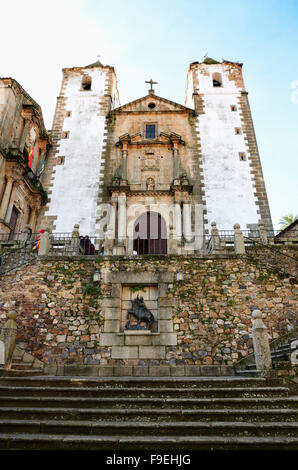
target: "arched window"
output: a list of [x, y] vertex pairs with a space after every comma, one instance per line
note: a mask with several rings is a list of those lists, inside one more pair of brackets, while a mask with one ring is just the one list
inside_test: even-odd
[[91, 86], [92, 80], [90, 76], [88, 75], [83, 75], [82, 82], [82, 90], [91, 90]]
[[216, 72], [214, 73], [213, 73], [212, 77], [213, 83], [213, 87], [222, 87], [222, 77], [220, 73]]

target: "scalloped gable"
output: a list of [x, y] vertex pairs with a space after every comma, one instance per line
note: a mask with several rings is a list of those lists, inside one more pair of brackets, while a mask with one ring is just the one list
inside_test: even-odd
[[[166, 99], [161, 97], [154, 94], [149, 94], [145, 96], [114, 109], [111, 113], [128, 112], [167, 112], [171, 111], [176, 112], [182, 112], [194, 114], [196, 112], [192, 109], [177, 103]], [[149, 107], [148, 104], [153, 104], [153, 107]]]

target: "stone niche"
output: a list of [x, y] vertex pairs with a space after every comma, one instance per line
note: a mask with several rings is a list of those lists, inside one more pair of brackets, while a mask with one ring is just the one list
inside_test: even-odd
[[[158, 332], [158, 285], [142, 285], [141, 287], [132, 285], [121, 285], [121, 301], [120, 324], [120, 332], [124, 332], [127, 334], [132, 334], [136, 332], [136, 330], [126, 330], [125, 328], [128, 320], [127, 316], [127, 312], [132, 306], [132, 301], [138, 297], [143, 299], [145, 305], [148, 310], [153, 314], [154, 318], [154, 322], [151, 327], [147, 331], [143, 330], [139, 330], [137, 334], [146, 333]], [[145, 325], [144, 321], [141, 326]]]
[[[100, 336], [100, 346], [111, 346], [111, 359], [154, 360], [161, 360], [166, 358], [166, 346], [177, 346], [177, 336], [173, 328], [173, 311], [177, 304], [177, 299], [167, 297], [168, 285], [173, 282], [173, 274], [167, 271], [141, 272], [108, 272], [104, 273], [105, 282], [111, 285], [111, 295], [103, 298], [102, 303], [104, 314], [104, 330]], [[154, 322], [149, 330], [125, 330], [127, 319], [127, 310], [131, 308], [131, 300], [138, 297], [142, 297], [147, 308], [154, 316]]]

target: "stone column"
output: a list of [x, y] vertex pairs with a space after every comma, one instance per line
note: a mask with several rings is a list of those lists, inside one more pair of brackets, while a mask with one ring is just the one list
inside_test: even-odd
[[263, 244], [268, 244], [268, 240], [267, 231], [263, 222], [261, 221], [258, 223], [259, 227], [260, 239]]
[[112, 255], [113, 253], [114, 243], [114, 239], [113, 228], [110, 224], [107, 228], [106, 235], [105, 233], [104, 248], [104, 255]]
[[261, 310], [254, 310], [252, 315], [254, 319], [252, 329], [252, 333], [254, 352], [256, 364], [256, 369], [262, 371], [263, 375], [267, 371], [272, 368], [272, 362], [269, 343], [267, 329], [263, 322], [261, 318]]
[[15, 181], [13, 184], [12, 189], [10, 195], [7, 211], [5, 216], [5, 220], [8, 224], [9, 223], [12, 211], [15, 198], [15, 196], [17, 189], [20, 184], [20, 182], [19, 181]]
[[37, 206], [33, 205], [32, 207], [31, 205], [31, 211], [30, 215], [29, 224], [31, 228], [33, 233], [34, 233], [36, 222], [37, 214], [37, 210], [38, 212]]
[[183, 232], [186, 242], [190, 242], [191, 240], [191, 205], [189, 201], [188, 200], [183, 202]]
[[120, 193], [122, 194], [118, 196], [118, 242], [123, 245], [125, 244], [126, 234], [126, 194], [124, 193]]
[[174, 147], [173, 152], [173, 179], [175, 180], [179, 178], [179, 153], [178, 148]]
[[[0, 341], [2, 348], [2, 356], [1, 361], [5, 366], [6, 370], [11, 368], [12, 358], [15, 346], [15, 342], [17, 329], [16, 321], [16, 311], [12, 310], [8, 314], [8, 320], [3, 326], [0, 336]], [[4, 353], [4, 359], [3, 356], [3, 351]], [[4, 349], [3, 347], [4, 344]]]
[[242, 231], [240, 230], [240, 226], [239, 224], [235, 224], [234, 227], [235, 232], [234, 235], [234, 249], [236, 254], [245, 254], [245, 247], [243, 235]]
[[175, 226], [176, 234], [178, 242], [181, 242], [182, 234], [182, 222], [181, 207], [179, 203], [175, 201], [174, 206], [175, 222]]
[[127, 149], [123, 149], [122, 152], [122, 180], [126, 181], [127, 179], [127, 157], [128, 153]]
[[74, 253], [75, 254], [79, 254], [80, 241], [79, 239], [80, 235], [79, 230], [79, 224], [75, 224], [72, 232], [71, 239], [71, 248]]
[[178, 244], [176, 235], [175, 230], [173, 226], [171, 226], [169, 232], [169, 240], [168, 253], [171, 254], [178, 254]]
[[220, 239], [218, 231], [216, 224], [216, 222], [212, 222], [211, 225], [212, 247], [212, 252], [216, 252], [215, 253], [221, 250], [221, 246]]
[[7, 180], [7, 181], [4, 193], [2, 199], [0, 209], [0, 217], [1, 219], [5, 219], [5, 217], [7, 210], [11, 193], [14, 180], [12, 176], [9, 176]]
[[113, 195], [111, 199], [109, 221], [108, 225], [110, 228], [111, 235], [114, 240], [115, 237], [116, 223], [117, 205], [117, 200], [118, 196], [117, 195], [115, 196]]
[[41, 234], [40, 244], [38, 254], [40, 256], [46, 255], [49, 253], [50, 247], [50, 241], [49, 228], [46, 228], [44, 232], [44, 233]]

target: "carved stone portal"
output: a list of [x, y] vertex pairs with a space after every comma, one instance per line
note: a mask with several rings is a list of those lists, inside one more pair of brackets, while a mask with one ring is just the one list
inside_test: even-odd
[[[127, 318], [128, 320], [125, 326], [125, 330], [149, 330], [154, 321], [154, 315], [147, 309], [142, 296], [141, 298], [138, 295], [136, 299], [131, 300], [132, 306], [127, 312]], [[137, 321], [132, 323], [131, 317], [134, 317]], [[141, 323], [145, 324], [142, 327]]]

